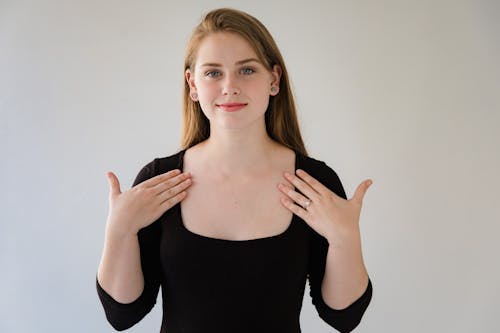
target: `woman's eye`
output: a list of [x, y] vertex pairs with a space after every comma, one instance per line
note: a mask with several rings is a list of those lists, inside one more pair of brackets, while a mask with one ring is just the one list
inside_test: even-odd
[[252, 74], [256, 71], [252, 68], [247, 67], [247, 68], [242, 69], [243, 74]]
[[220, 72], [218, 71], [209, 71], [205, 73], [205, 77], [206, 76], [213, 78], [219, 76], [220, 76]]

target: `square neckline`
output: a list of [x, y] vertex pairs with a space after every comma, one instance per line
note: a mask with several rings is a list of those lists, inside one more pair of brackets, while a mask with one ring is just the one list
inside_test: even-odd
[[[230, 243], [236, 244], [241, 243], [246, 243], [278, 239], [283, 237], [290, 232], [296, 221], [297, 215], [293, 213], [291, 218], [286, 229], [280, 233], [275, 235], [266, 236], [257, 238], [237, 240], [233, 239], [216, 238], [199, 234], [194, 232], [190, 230], [185, 226], [184, 221], [182, 217], [182, 210], [181, 206], [182, 200], [176, 206], [176, 211], [178, 220], [180, 224], [180, 228], [186, 233], [194, 237], [205, 240], [217, 242]], [[179, 154], [178, 169], [184, 172], [183, 168], [184, 164], [184, 155], [187, 149], [187, 148], [180, 150]], [[299, 152], [293, 149], [295, 155], [294, 166], [294, 173], [299, 166]]]

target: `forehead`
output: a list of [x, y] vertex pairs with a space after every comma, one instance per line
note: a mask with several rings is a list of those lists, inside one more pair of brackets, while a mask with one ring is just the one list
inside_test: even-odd
[[196, 66], [197, 67], [204, 63], [218, 63], [229, 66], [234, 65], [237, 61], [250, 58], [259, 58], [250, 44], [242, 37], [235, 33], [220, 32], [211, 34], [203, 39], [200, 45], [197, 53]]

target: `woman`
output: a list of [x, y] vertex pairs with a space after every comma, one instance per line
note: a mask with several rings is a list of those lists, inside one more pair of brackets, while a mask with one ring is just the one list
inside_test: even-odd
[[349, 332], [357, 326], [371, 299], [372, 287], [362, 259], [359, 225], [359, 217], [363, 197], [371, 181], [360, 184], [353, 198], [348, 201], [337, 174], [323, 162], [308, 157], [300, 133], [285, 64], [271, 35], [259, 21], [246, 13], [230, 9], [219, 9], [208, 13], [194, 31], [187, 49], [185, 65], [183, 148], [177, 154], [153, 160], [140, 171], [131, 189], [122, 193], [116, 176], [109, 171], [110, 205], [103, 254], [97, 276], [97, 290], [109, 321], [117, 329], [126, 329], [141, 320], [154, 306], [160, 285], [162, 292], [163, 317], [161, 332], [300, 332], [299, 319], [306, 279], [309, 279], [312, 301], [322, 319], [341, 332]]

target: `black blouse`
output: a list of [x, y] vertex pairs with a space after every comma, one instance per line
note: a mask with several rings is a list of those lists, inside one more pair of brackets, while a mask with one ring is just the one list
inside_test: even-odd
[[[196, 234], [184, 227], [179, 202], [149, 226], [140, 230], [138, 235], [140, 247], [141, 262], [145, 283], [144, 291], [134, 302], [126, 304], [117, 302], [96, 282], [97, 292], [105, 311], [107, 319], [116, 330], [125, 330], [138, 322], [153, 308], [161, 285], [163, 317], [160, 333], [172, 333], [277, 332], [296, 333], [301, 332], [299, 320], [306, 280], [309, 279], [310, 295], [320, 317], [331, 326], [341, 332], [350, 332], [358, 325], [372, 298], [372, 285], [370, 279], [363, 295], [347, 308], [340, 310], [331, 309], [322, 298], [321, 285], [325, 269], [328, 242], [294, 213], [288, 228], [283, 233], [269, 237], [247, 240], [228, 240], [212, 238]], [[296, 152], [295, 169], [303, 169], [339, 196], [347, 198], [338, 175], [323, 162]], [[183, 170], [184, 149], [174, 155], [155, 159], [142, 168], [134, 182], [134, 186], [148, 179], [173, 169]]]

